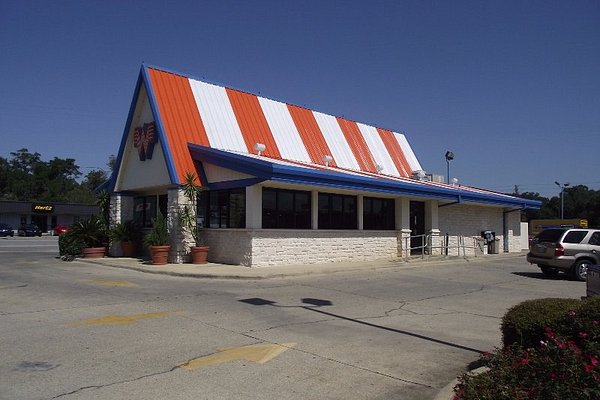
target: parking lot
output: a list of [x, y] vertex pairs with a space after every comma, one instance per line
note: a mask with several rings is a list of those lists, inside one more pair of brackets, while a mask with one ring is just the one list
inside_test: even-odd
[[545, 297], [580, 297], [585, 294], [585, 284], [562, 276], [550, 280], [525, 261], [524, 254], [422, 263], [383, 263], [348, 272], [265, 279], [203, 279], [157, 275], [77, 261], [68, 263], [56, 259], [56, 237], [0, 239], [0, 338], [4, 354], [0, 366], [0, 399], [93, 399], [102, 398], [127, 399], [220, 399], [431, 399], [482, 353], [500, 345], [499, 322], [506, 309], [524, 300]]

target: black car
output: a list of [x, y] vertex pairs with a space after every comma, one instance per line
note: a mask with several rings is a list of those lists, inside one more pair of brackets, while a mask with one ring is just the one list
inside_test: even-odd
[[40, 229], [37, 225], [33, 224], [25, 224], [21, 225], [18, 231], [18, 235], [21, 236], [42, 236], [42, 233]]
[[12, 228], [12, 227], [7, 224], [0, 224], [0, 237], [5, 237], [9, 236], [13, 237], [14, 236], [14, 232]]

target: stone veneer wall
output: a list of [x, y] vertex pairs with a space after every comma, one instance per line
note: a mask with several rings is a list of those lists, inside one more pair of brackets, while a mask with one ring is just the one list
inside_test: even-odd
[[[498, 207], [491, 207], [472, 205], [458, 204], [440, 208], [439, 213], [439, 226], [441, 236], [450, 235], [450, 244], [455, 246], [457, 240], [457, 236], [465, 236], [465, 244], [472, 248], [472, 244], [469, 238], [479, 238], [481, 231], [488, 230], [496, 232], [496, 238], [500, 239], [499, 246], [499, 253], [504, 252], [503, 217], [503, 209]], [[520, 252], [520, 212], [506, 213], [508, 250], [510, 252]], [[456, 248], [454, 248], [454, 252], [450, 251], [449, 255], [456, 255]], [[468, 251], [466, 255], [470, 255]]]
[[229, 229], [225, 230], [213, 229], [205, 229], [204, 233], [207, 243], [210, 247], [209, 256], [209, 261], [218, 263], [235, 264], [256, 267], [279, 265], [310, 264], [340, 262], [364, 261], [398, 257], [398, 245], [400, 232], [394, 231], [345, 231], [301, 230], [273, 230]]

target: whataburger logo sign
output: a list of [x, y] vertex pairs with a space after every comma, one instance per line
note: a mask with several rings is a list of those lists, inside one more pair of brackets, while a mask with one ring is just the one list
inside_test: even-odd
[[146, 123], [141, 126], [134, 129], [133, 136], [133, 146], [137, 149], [140, 161], [150, 160], [152, 157], [154, 146], [157, 140], [157, 137], [155, 131], [155, 125], [154, 121], [149, 123]]

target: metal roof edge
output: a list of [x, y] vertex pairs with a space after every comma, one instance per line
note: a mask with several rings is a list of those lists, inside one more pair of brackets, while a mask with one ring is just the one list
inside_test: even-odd
[[540, 206], [541, 202], [514, 197], [466, 191], [459, 188], [446, 188], [421, 184], [417, 181], [413, 182], [404, 182], [380, 179], [376, 177], [362, 176], [335, 171], [326, 171], [291, 165], [283, 165], [270, 161], [266, 158], [259, 159], [239, 154], [189, 143], [188, 147], [195, 161], [209, 162], [222, 167], [251, 175], [264, 180], [332, 187], [339, 188], [408, 195], [420, 197], [455, 200], [462, 202], [476, 203], [508, 207], [535, 208]]

